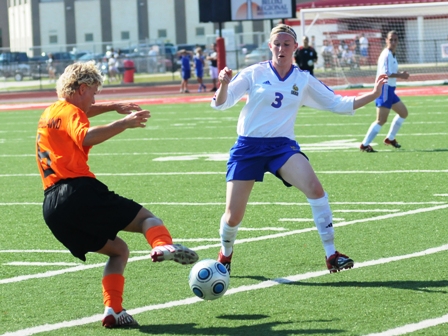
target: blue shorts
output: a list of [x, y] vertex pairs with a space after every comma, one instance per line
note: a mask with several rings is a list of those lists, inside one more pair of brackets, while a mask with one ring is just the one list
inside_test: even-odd
[[191, 70], [182, 70], [181, 73], [181, 78], [185, 80], [187, 80], [191, 78]]
[[227, 165], [227, 170], [226, 181], [239, 180], [247, 181], [252, 180], [259, 182], [263, 181], [264, 173], [269, 172], [281, 179], [286, 186], [290, 187], [292, 186], [280, 177], [278, 171], [293, 154], [302, 154], [308, 159], [300, 150], [300, 146], [296, 141], [285, 137], [267, 138], [249, 137], [239, 136], [237, 140], [230, 151], [230, 156]]
[[197, 78], [203, 78], [203, 69], [198, 70], [197, 68], [195, 72]]
[[400, 102], [400, 98], [395, 94], [395, 91], [396, 87], [392, 87], [387, 85], [383, 85], [382, 92], [380, 96], [375, 100], [376, 106], [377, 107], [384, 107], [390, 109], [391, 109], [392, 105], [396, 103]]
[[362, 48], [360, 49], [361, 55], [361, 56], [366, 57], [368, 56], [368, 49], [364, 48]]

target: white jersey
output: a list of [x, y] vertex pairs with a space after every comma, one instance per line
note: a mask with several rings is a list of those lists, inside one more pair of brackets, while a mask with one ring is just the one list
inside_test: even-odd
[[218, 110], [224, 110], [233, 106], [247, 93], [248, 97], [245, 105], [240, 113], [236, 132], [239, 136], [256, 137], [285, 137], [295, 140], [294, 125], [299, 108], [304, 105], [310, 107], [342, 114], [354, 115], [353, 103], [355, 97], [343, 97], [336, 94], [307, 71], [300, 70], [297, 66], [293, 66], [284, 79], [280, 77], [270, 61], [265, 61], [246, 68], [233, 77], [228, 87], [228, 96], [226, 102], [220, 106], [216, 106], [215, 96], [211, 103], [212, 107]]
[[[398, 63], [395, 57], [392, 52], [388, 49], [386, 47], [381, 53], [378, 59], [377, 76], [377, 77], [383, 74], [387, 74], [388, 76], [392, 74], [397, 74], [398, 72]], [[390, 78], [389, 76], [387, 86], [396, 87], [396, 84], [397, 78]]]

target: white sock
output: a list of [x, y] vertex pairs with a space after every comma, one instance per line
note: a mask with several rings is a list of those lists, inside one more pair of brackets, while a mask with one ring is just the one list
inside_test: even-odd
[[378, 134], [382, 127], [381, 125], [377, 124], [376, 120], [375, 122], [372, 123], [362, 143], [364, 146], [368, 146]]
[[398, 114], [394, 117], [394, 118], [391, 124], [389, 132], [386, 137], [390, 140], [394, 140], [396, 135], [401, 127], [405, 119], [400, 117]]
[[307, 199], [311, 206], [312, 211], [315, 224], [321, 238], [326, 255], [328, 257], [335, 253], [336, 250], [334, 242], [334, 230], [332, 222], [332, 213], [329, 204], [328, 198], [328, 194], [325, 192], [325, 196], [319, 199]]
[[229, 256], [232, 254], [233, 250], [233, 246], [236, 239], [237, 234], [238, 230], [240, 224], [234, 227], [229, 226], [227, 222], [224, 219], [225, 215], [224, 214], [221, 218], [220, 227], [221, 247], [221, 251], [224, 256]]

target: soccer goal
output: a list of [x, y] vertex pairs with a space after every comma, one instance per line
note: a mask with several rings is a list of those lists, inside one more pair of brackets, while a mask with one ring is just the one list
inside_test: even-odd
[[319, 55], [318, 63], [315, 68], [315, 76], [331, 87], [343, 87], [372, 86], [375, 80], [378, 56], [385, 47], [385, 37], [389, 31], [393, 30], [397, 32], [399, 39], [396, 55], [400, 71], [407, 71], [411, 74], [408, 80], [398, 80], [397, 85], [433, 85], [448, 84], [448, 2], [437, 2], [435, 3], [424, 3], [393, 5], [341, 7], [329, 8], [313, 8], [300, 10], [300, 30], [299, 35], [308, 37]]

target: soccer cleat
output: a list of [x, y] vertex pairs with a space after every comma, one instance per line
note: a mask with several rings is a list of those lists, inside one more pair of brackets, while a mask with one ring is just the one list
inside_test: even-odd
[[230, 256], [227, 256], [227, 257], [222, 254], [221, 249], [220, 251], [217, 260], [224, 265], [224, 266], [227, 270], [230, 276], [231, 270], [231, 261], [233, 253], [233, 251]]
[[394, 147], [395, 148], [401, 148], [401, 145], [395, 140], [397, 139], [391, 140], [390, 140], [387, 138], [384, 139], [384, 144], [386, 145], [390, 145]]
[[172, 245], [164, 245], [155, 247], [151, 252], [151, 257], [153, 262], [160, 262], [168, 260], [172, 260], [183, 265], [192, 264], [196, 262], [199, 258], [196, 252], [182, 245], [178, 244]]
[[370, 145], [364, 146], [362, 143], [359, 148], [360, 148], [361, 151], [365, 152], [374, 153], [372, 152], [377, 152], [377, 151], [373, 149]]
[[353, 267], [354, 265], [354, 261], [346, 255], [342, 254], [337, 251], [334, 254], [327, 258], [326, 259], [326, 263], [328, 270], [329, 268], [330, 273], [335, 273], [340, 271], [343, 269], [349, 269]]
[[115, 313], [111, 307], [105, 307], [105, 310], [102, 321], [102, 325], [107, 328], [135, 327], [140, 325], [138, 323], [130, 314], [128, 314], [124, 308], [120, 313]]

